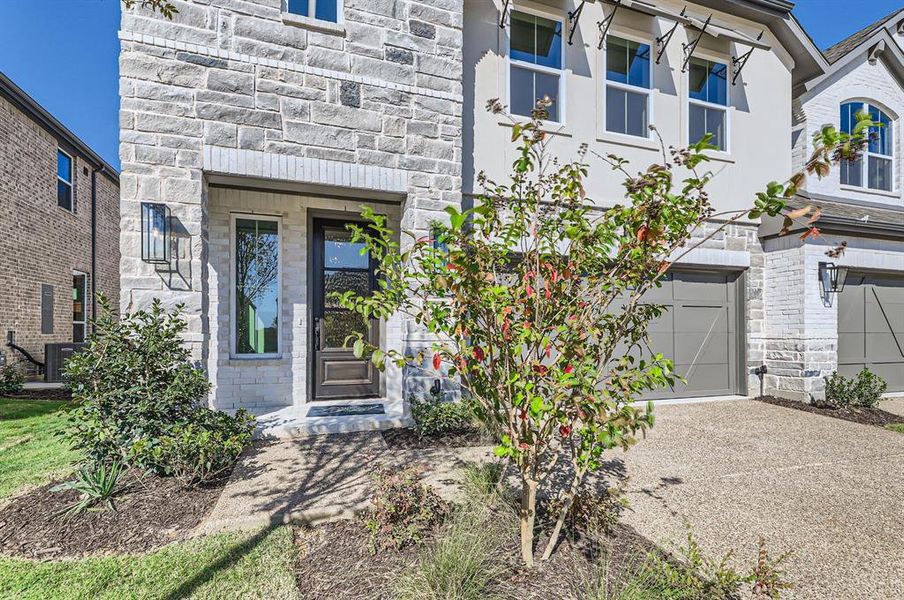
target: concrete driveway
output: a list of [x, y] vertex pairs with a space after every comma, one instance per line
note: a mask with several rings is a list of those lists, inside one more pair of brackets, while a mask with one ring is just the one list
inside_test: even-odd
[[752, 401], [658, 406], [656, 425], [646, 440], [620, 457], [628, 479], [632, 509], [624, 519], [648, 538], [665, 544], [684, 542], [687, 521], [706, 550], [719, 554], [735, 549], [738, 559], [749, 567], [755, 561], [758, 536], [764, 536], [772, 553], [793, 550], [785, 571], [796, 586], [782, 598], [869, 599], [904, 598], [904, 434]]

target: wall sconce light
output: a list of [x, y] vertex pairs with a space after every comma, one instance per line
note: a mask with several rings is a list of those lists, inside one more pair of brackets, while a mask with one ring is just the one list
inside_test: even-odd
[[151, 264], [171, 264], [171, 215], [169, 207], [162, 203], [154, 203], [142, 202], [141, 207], [141, 229], [142, 261]]
[[848, 273], [848, 267], [840, 266], [830, 262], [819, 262], [819, 277], [824, 293], [839, 293], [843, 291]]

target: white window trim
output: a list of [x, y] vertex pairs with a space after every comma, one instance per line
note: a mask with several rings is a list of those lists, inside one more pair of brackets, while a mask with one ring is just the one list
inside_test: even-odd
[[[84, 272], [73, 270], [72, 273], [73, 278], [77, 276], [83, 276], [83, 291], [82, 289], [84, 307], [82, 307], [84, 320], [80, 321], [76, 321], [73, 317], [72, 322], [73, 325], [82, 325], [83, 329], [83, 342], [87, 340], [88, 336], [88, 325], [89, 319], [88, 308], [89, 304], [88, 299], [88, 274]], [[72, 343], [76, 343], [74, 339]]]
[[321, 0], [308, 0], [309, 4], [308, 9], [309, 15], [302, 15], [298, 13], [289, 12], [289, 0], [283, 0], [282, 8], [282, 12], [287, 15], [291, 15], [308, 20], [314, 23], [326, 23], [332, 25], [342, 25], [344, 22], [344, 0], [336, 0], [337, 6], [337, 19], [335, 22], [322, 20], [315, 17], [317, 3]]
[[58, 182], [62, 182], [69, 186], [70, 190], [70, 197], [71, 207], [68, 209], [59, 204], [59, 197], [57, 193], [57, 207], [73, 214], [76, 214], [76, 203], [74, 181], [75, 178], [76, 164], [74, 157], [70, 154], [61, 148], [58, 148], [58, 152], [69, 158], [70, 164], [70, 180], [66, 180], [59, 176], [59, 168], [57, 165], [57, 176]]
[[731, 61], [714, 55], [703, 52], [697, 51], [693, 57], [726, 66], [726, 105], [691, 98], [689, 81], [690, 71], [690, 62], [684, 76], [685, 91], [688, 105], [684, 135], [688, 145], [699, 141], [690, 139], [690, 104], [722, 111], [725, 115], [725, 148], [708, 151], [708, 154], [718, 157], [727, 157], [731, 155], [732, 147], [732, 100], [731, 87], [732, 68]]
[[[654, 109], [653, 94], [656, 89], [654, 75], [654, 61], [655, 43], [651, 40], [619, 30], [608, 32], [601, 62], [601, 74], [604, 82], [603, 89], [603, 96], [601, 100], [601, 112], [602, 116], [601, 131], [605, 136], [612, 136], [629, 140], [648, 141], [653, 140], [653, 132], [648, 129], [654, 122]], [[611, 36], [650, 46], [649, 77], [650, 86], [648, 88], [607, 80], [607, 63], [608, 43]], [[646, 95], [647, 103], [648, 128], [645, 136], [636, 136], [632, 134], [610, 131], [606, 128], [607, 116], [606, 112], [607, 102], [607, 94], [605, 90], [609, 87]]]
[[[231, 359], [248, 360], [266, 360], [281, 359], [283, 351], [283, 329], [284, 323], [283, 312], [284, 308], [282, 279], [283, 267], [283, 234], [282, 217], [273, 215], [248, 213], [230, 213], [230, 249], [229, 256], [230, 266], [229, 270], [230, 276], [229, 312], [230, 316], [229, 355]], [[277, 300], [278, 304], [277, 327], [277, 353], [249, 354], [237, 353], [236, 325], [237, 321], [236, 304], [237, 300], [236, 287], [236, 223], [237, 219], [277, 222], [278, 248], [277, 287], [278, 291]]]
[[[558, 120], [546, 119], [544, 123], [550, 125], [562, 126], [566, 125], [566, 87], [565, 83], [567, 58], [566, 27], [565, 19], [551, 12], [539, 10], [519, 4], [510, 8], [509, 19], [512, 12], [520, 12], [556, 21], [561, 25], [562, 39], [562, 56], [561, 65], [558, 69], [517, 60], [511, 58], [511, 26], [505, 28], [506, 50], [506, 82], [507, 104], [510, 111], [512, 106], [511, 97], [511, 74], [512, 66], [523, 68], [536, 72], [558, 76], [559, 82]], [[529, 119], [531, 115], [518, 115], [512, 112], [512, 116], [517, 119]]]
[[[891, 137], [892, 155], [887, 155], [871, 152], [868, 145], [861, 158], [861, 185], [846, 183], [840, 184], [844, 187], [854, 190], [858, 190], [868, 193], [898, 196], [897, 169], [894, 158], [894, 153], [896, 146], [897, 119], [892, 117], [889, 111], [878, 104], [867, 100], [852, 100], [841, 101], [838, 111], [840, 120], [841, 108], [847, 104], [860, 104], [862, 110], [857, 112], [868, 112], [870, 107], [875, 108], [889, 118], [892, 130]], [[869, 156], [887, 160], [891, 163], [891, 178], [892, 186], [890, 190], [869, 187]]]

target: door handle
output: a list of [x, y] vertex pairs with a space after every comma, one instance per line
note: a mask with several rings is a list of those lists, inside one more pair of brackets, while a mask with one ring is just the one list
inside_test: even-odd
[[315, 350], [321, 350], [321, 317], [314, 317], [314, 346]]

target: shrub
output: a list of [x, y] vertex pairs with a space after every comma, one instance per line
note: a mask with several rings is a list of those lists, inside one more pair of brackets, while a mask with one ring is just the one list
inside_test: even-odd
[[16, 369], [11, 365], [0, 368], [0, 395], [15, 394], [22, 390], [24, 382], [24, 376]]
[[887, 389], [887, 385], [883, 378], [864, 368], [855, 379], [847, 378], [841, 375], [836, 371], [829, 377], [824, 378], [826, 384], [825, 401], [817, 404], [820, 406], [837, 409], [851, 407], [875, 407]]
[[242, 409], [233, 417], [221, 412], [199, 412], [205, 416], [195, 422], [181, 423], [173, 426], [166, 435], [162, 436], [152, 451], [154, 464], [158, 465], [164, 474], [174, 476], [186, 487], [190, 487], [208, 483], [220, 476], [231, 467], [251, 440], [254, 428], [254, 418]]
[[415, 430], [420, 437], [461, 432], [474, 428], [474, 421], [471, 410], [465, 401], [448, 401], [442, 398], [442, 394], [431, 394], [425, 398], [411, 397], [410, 401], [412, 416], [415, 422]]
[[51, 491], [77, 490], [80, 494], [80, 499], [68, 507], [61, 513], [70, 516], [82, 513], [101, 503], [111, 510], [115, 510], [113, 498], [124, 491], [124, 487], [118, 483], [123, 473], [123, 464], [117, 461], [108, 465], [102, 464], [95, 464], [79, 469], [75, 475], [75, 479], [53, 487]]
[[618, 523], [622, 514], [629, 504], [622, 487], [615, 487], [609, 488], [600, 493], [585, 484], [574, 496], [570, 507], [565, 506], [565, 499], [558, 497], [553, 499], [547, 503], [546, 512], [550, 515], [558, 515], [562, 510], [567, 510], [566, 521], [572, 531], [592, 536], [610, 535]]
[[780, 598], [781, 591], [793, 587], [791, 583], [785, 580], [782, 566], [791, 553], [787, 552], [774, 559], [770, 557], [766, 545], [765, 539], [760, 537], [758, 544], [758, 553], [757, 562], [747, 580], [752, 584], [752, 594], [754, 598], [776, 600]]
[[117, 320], [103, 297], [98, 299], [103, 312], [96, 321], [96, 332], [86, 347], [67, 362], [66, 370], [72, 395], [78, 406], [71, 414], [71, 421], [64, 434], [74, 447], [83, 451], [89, 463], [106, 464], [119, 460], [130, 467], [162, 474], [175, 474], [193, 483], [207, 480], [226, 469], [225, 461], [233, 461], [250, 441], [250, 420], [245, 412], [234, 417], [208, 409], [200, 404], [209, 390], [205, 372], [189, 362], [189, 354], [182, 337], [187, 325], [180, 313], [181, 307], [167, 312], [156, 299], [148, 310], [137, 311]]
[[365, 518], [365, 524], [370, 531], [374, 550], [390, 548], [400, 548], [420, 543], [428, 533], [441, 523], [449, 513], [449, 506], [426, 484], [420, 480], [421, 469], [415, 466], [405, 468], [401, 470], [380, 466], [374, 474], [376, 489], [371, 501], [371, 507]]

